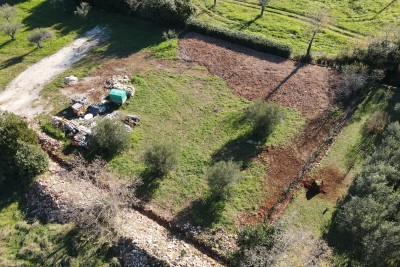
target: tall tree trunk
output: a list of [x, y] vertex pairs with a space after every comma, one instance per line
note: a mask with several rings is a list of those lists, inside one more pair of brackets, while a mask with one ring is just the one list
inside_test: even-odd
[[216, 7], [217, 3], [217, 0], [214, 0], [214, 5], [212, 6]]
[[261, 8], [261, 12], [260, 16], [263, 16], [265, 9], [265, 5], [262, 5]]
[[314, 31], [311, 39], [308, 46], [306, 55], [307, 57], [311, 55], [311, 50], [313, 42], [317, 33], [317, 31]]

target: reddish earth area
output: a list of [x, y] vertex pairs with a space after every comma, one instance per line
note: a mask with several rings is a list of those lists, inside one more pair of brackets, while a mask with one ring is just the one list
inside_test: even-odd
[[267, 54], [262, 53], [243, 47], [213, 38], [193, 33], [189, 33], [179, 41], [179, 49], [180, 55], [184, 60], [193, 61], [205, 67], [213, 74], [224, 78], [235, 94], [250, 100], [262, 99], [297, 109], [308, 119], [306, 126], [297, 134], [289, 145], [282, 147], [266, 147], [257, 158], [268, 159], [268, 171], [266, 175], [266, 181], [268, 193], [263, 205], [259, 209], [257, 215], [248, 216], [242, 215], [238, 220], [239, 224], [253, 223], [263, 221], [273, 207], [280, 199], [284, 190], [290, 185], [313, 154], [324, 141], [337, 119], [330, 117], [330, 111], [334, 108], [335, 92], [339, 80], [336, 71], [320, 66], [304, 64]]
[[335, 90], [338, 80], [336, 71], [329, 68], [313, 65], [305, 64], [275, 56], [259, 52], [240, 46], [217, 39], [193, 33], [188, 33], [185, 37], [179, 40], [179, 52], [182, 59], [194, 61], [208, 68], [211, 73], [220, 76], [226, 80], [228, 84], [236, 94], [250, 100], [260, 99], [260, 98], [287, 106], [295, 108], [308, 118], [313, 119], [319, 118], [324, 112], [332, 107], [332, 101], [335, 95]]

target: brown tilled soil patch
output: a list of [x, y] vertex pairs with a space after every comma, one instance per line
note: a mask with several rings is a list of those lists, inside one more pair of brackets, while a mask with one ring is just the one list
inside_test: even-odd
[[304, 177], [304, 181], [311, 180], [319, 180], [323, 182], [322, 190], [325, 192], [322, 197], [326, 198], [329, 200], [336, 200], [338, 196], [337, 195], [337, 189], [341, 186], [344, 181], [346, 177], [346, 174], [343, 174], [339, 172], [336, 168], [330, 167], [320, 168], [316, 173], [311, 176]]
[[313, 119], [317, 118], [322, 115], [325, 111], [331, 108], [334, 95], [334, 88], [337, 83], [337, 75], [335, 71], [328, 68], [312, 65], [304, 64], [279, 57], [259, 52], [230, 43], [213, 38], [194, 33], [187, 33], [185, 37], [179, 40], [179, 51], [182, 58], [187, 60], [194, 61], [208, 68], [211, 73], [223, 77], [228, 83], [235, 93], [247, 99], [252, 100], [261, 98], [295, 108], [308, 118]]
[[282, 193], [294, 179], [302, 168], [328, 135], [329, 131], [336, 121], [328, 115], [334, 106], [335, 89], [338, 83], [337, 73], [331, 69], [313, 65], [303, 64], [271, 55], [262, 53], [243, 47], [213, 38], [193, 33], [189, 33], [183, 38], [179, 40], [179, 51], [182, 58], [186, 60], [193, 61], [208, 68], [211, 73], [223, 77], [235, 93], [250, 100], [261, 99], [278, 103], [299, 110], [308, 120], [307, 124], [288, 146], [276, 148], [270, 147], [266, 148], [258, 157], [268, 160], [269, 169], [266, 179], [268, 194], [263, 206], [259, 210], [257, 216], [241, 216], [238, 220], [240, 224], [251, 223], [264, 220], [269, 211], [279, 199]]

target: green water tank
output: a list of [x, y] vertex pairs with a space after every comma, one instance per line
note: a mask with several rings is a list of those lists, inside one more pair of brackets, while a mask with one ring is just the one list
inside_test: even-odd
[[127, 95], [126, 91], [118, 89], [112, 89], [110, 92], [109, 97], [110, 101], [114, 103], [121, 104], [122, 104], [126, 101], [127, 97]]

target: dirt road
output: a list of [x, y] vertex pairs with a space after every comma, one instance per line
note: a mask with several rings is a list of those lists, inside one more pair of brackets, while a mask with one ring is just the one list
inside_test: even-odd
[[107, 36], [104, 28], [96, 27], [87, 32], [69, 45], [64, 47], [54, 54], [44, 58], [24, 71], [9, 84], [4, 91], [0, 93], [0, 109], [9, 111], [19, 115], [31, 118], [45, 110], [43, 106], [36, 102], [40, 97], [40, 92], [46, 83], [50, 82], [54, 77], [60, 74], [84, 57], [92, 48], [106, 40]]

